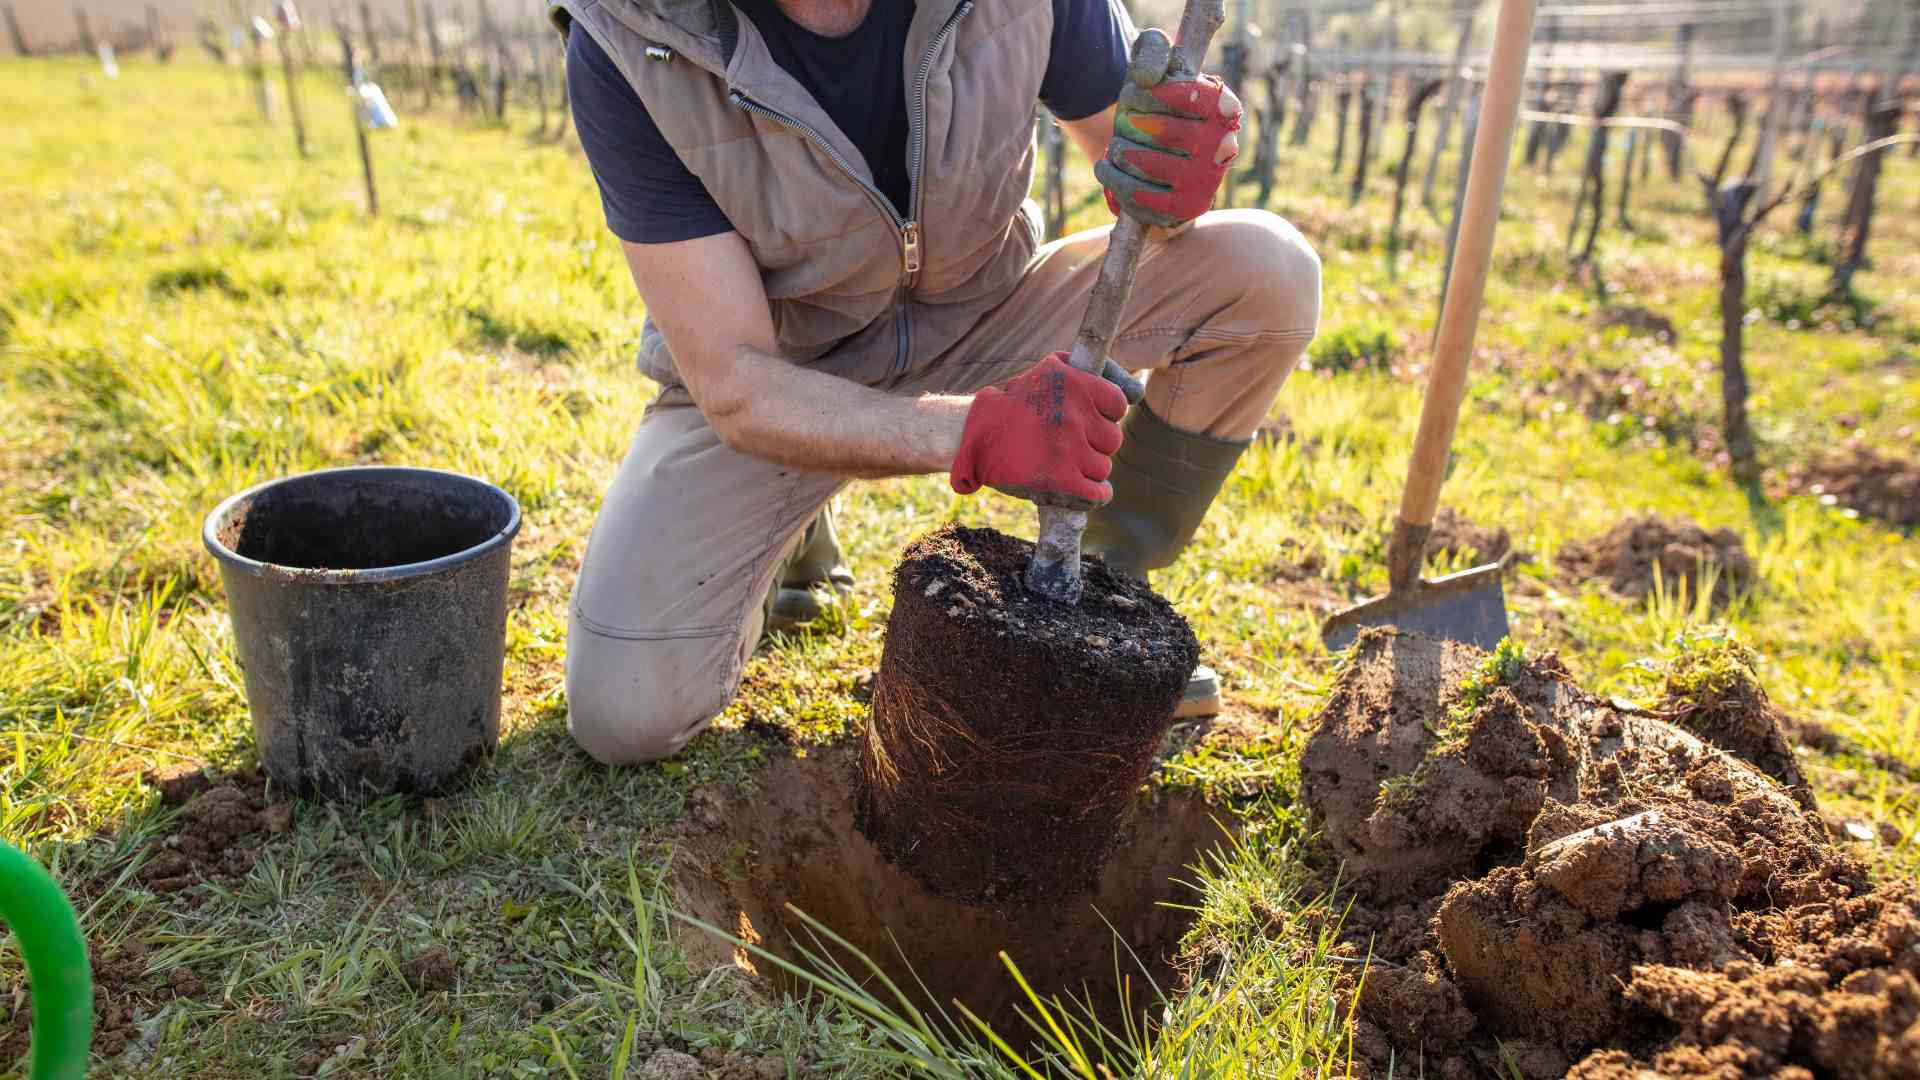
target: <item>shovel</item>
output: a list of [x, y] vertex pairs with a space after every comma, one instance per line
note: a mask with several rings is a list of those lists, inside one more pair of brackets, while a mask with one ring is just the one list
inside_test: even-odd
[[1419, 576], [1434, 518], [1467, 377], [1491, 257], [1492, 243], [1508, 166], [1535, 13], [1535, 0], [1501, 0], [1480, 125], [1476, 136], [1462, 211], [1452, 277], [1446, 294], [1406, 482], [1387, 552], [1389, 593], [1332, 615], [1323, 626], [1323, 641], [1335, 652], [1351, 644], [1362, 628], [1387, 625], [1492, 649], [1509, 633], [1500, 563], [1486, 564], [1430, 581]]

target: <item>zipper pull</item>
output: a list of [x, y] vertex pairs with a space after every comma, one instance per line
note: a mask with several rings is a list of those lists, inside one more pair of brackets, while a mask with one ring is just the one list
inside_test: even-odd
[[909, 277], [918, 273], [921, 267], [921, 247], [920, 226], [917, 221], [905, 221], [902, 226], [904, 271]]

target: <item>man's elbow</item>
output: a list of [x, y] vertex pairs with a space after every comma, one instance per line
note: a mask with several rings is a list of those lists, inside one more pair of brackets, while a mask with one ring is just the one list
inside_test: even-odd
[[724, 444], [735, 450], [751, 453], [761, 439], [764, 418], [758, 413], [763, 395], [756, 393], [739, 360], [731, 357], [714, 364], [701, 366], [709, 368], [702, 377], [689, 380], [689, 389], [707, 422]]

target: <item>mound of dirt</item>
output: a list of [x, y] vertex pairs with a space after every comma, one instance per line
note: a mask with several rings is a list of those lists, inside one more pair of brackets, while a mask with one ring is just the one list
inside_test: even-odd
[[288, 832], [292, 824], [292, 805], [268, 801], [266, 774], [255, 767], [221, 779], [198, 772], [148, 775], [147, 779], [160, 790], [163, 805], [180, 807], [171, 831], [151, 843], [147, 859], [138, 870], [137, 879], [156, 892], [176, 892], [202, 880], [239, 878], [251, 870], [261, 844], [269, 837]]
[[1433, 523], [1426, 549], [1426, 558], [1430, 561], [1449, 561], [1461, 556], [1471, 565], [1477, 566], [1495, 562], [1523, 561], [1529, 556], [1515, 551], [1509, 531], [1503, 527], [1483, 528], [1450, 507], [1441, 507]]
[[1653, 590], [1656, 576], [1670, 589], [1685, 588], [1687, 595], [1694, 595], [1704, 574], [1713, 571], [1713, 603], [1723, 604], [1752, 585], [1756, 574], [1739, 535], [1726, 528], [1708, 531], [1690, 520], [1647, 516], [1626, 519], [1596, 539], [1566, 543], [1556, 559], [1565, 576], [1575, 581], [1603, 580], [1617, 593], [1632, 600], [1642, 600]]
[[1585, 694], [1554, 659], [1489, 658], [1469, 647], [1383, 631], [1363, 635], [1302, 756], [1302, 794], [1355, 902], [1343, 930], [1345, 955], [1370, 964], [1356, 994], [1356, 1048], [1380, 1074], [1525, 1077], [1572, 1075], [1601, 1080], [1673, 1075], [1736, 1078], [1782, 1075], [1906, 1077], [1919, 1059], [1920, 888], [1907, 883], [1871, 892], [1865, 869], [1830, 843], [1802, 782], [1791, 788], [1740, 756], [1770, 757], [1785, 741], [1758, 687], [1702, 698], [1697, 672], [1677, 663], [1668, 702], [1725, 719], [1704, 727], [1740, 733], [1741, 753], [1728, 752], [1661, 718]]
[[1792, 490], [1831, 499], [1838, 504], [1899, 527], [1920, 526], [1920, 462], [1882, 454], [1857, 443], [1790, 473], [1789, 483]]

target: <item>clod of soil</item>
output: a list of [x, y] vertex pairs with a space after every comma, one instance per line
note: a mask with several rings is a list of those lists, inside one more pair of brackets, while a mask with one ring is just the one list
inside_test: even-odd
[[1576, 581], [1604, 580], [1615, 592], [1634, 601], [1644, 599], [1653, 589], [1657, 575], [1670, 591], [1683, 588], [1693, 596], [1705, 572], [1714, 572], [1713, 603], [1721, 604], [1750, 587], [1755, 578], [1754, 567], [1739, 536], [1730, 529], [1706, 530], [1691, 520], [1650, 516], [1625, 519], [1601, 536], [1590, 541], [1569, 543], [1561, 549], [1557, 561], [1565, 574]]
[[233, 879], [248, 873], [266, 836], [290, 830], [293, 810], [289, 804], [268, 804], [266, 776], [258, 769], [248, 769], [221, 780], [197, 773], [160, 783], [163, 802], [187, 796], [170, 831], [149, 844], [151, 853], [138, 872], [137, 879], [156, 892], [176, 892], [206, 878]]
[[1883, 454], [1859, 444], [1851, 444], [1832, 454], [1790, 473], [1790, 489], [1825, 498], [1898, 527], [1920, 526], [1920, 462]]
[[[1056, 902], [1020, 909], [966, 903], [932, 894], [856, 828], [854, 818], [860, 747], [833, 745], [773, 762], [759, 775], [751, 796], [728, 792], [705, 801], [715, 813], [690, 817], [673, 868], [676, 907], [703, 922], [803, 966], [801, 948], [832, 954], [854, 971], [864, 970], [857, 959], [818, 938], [793, 911], [805, 912], [848, 940], [901, 987], [925, 986], [922, 1007], [960, 1000], [1010, 1038], [1029, 1031], [1014, 1011], [1025, 997], [994, 956], [1005, 950], [1039, 994], [1081, 994], [1116, 1025], [1123, 1019], [1116, 973], [1131, 978], [1134, 1004], [1143, 1011], [1154, 1006], [1146, 980], [1170, 991], [1178, 981], [1172, 962], [1198, 896], [1184, 883], [1209, 851], [1227, 845], [1234, 815], [1194, 794], [1151, 788], [1129, 794], [1133, 805], [1093, 890]], [[732, 965], [784, 982], [776, 966], [724, 940], [690, 931], [681, 941], [691, 965]], [[1036, 830], [1024, 829], [1018, 835], [1037, 840]]]
[[[1372, 962], [1356, 996], [1356, 1051], [1376, 1069], [1450, 1076], [1561, 1076], [1606, 1080], [1676, 1075], [1729, 1080], [1765, 1076], [1914, 1077], [1920, 1051], [1920, 886], [1904, 882], [1871, 892], [1864, 868], [1829, 843], [1819, 818], [1781, 781], [1665, 720], [1585, 694], [1552, 658], [1490, 664], [1475, 649], [1413, 635], [1372, 632], [1362, 637], [1302, 756], [1302, 793], [1356, 903], [1342, 929], [1347, 957]], [[1785, 742], [1763, 693], [1735, 688], [1712, 701], [1730, 729], [1749, 734], [1777, 725], [1759, 744], [1770, 752]], [[1674, 677], [1700, 708], [1698, 671], [1676, 663]]]
[[1655, 711], [1660, 717], [1730, 753], [1779, 782], [1805, 809], [1814, 809], [1813, 792], [1799, 766], [1793, 746], [1801, 727], [1774, 707], [1758, 681], [1754, 655], [1746, 646], [1728, 642], [1719, 645], [1695, 646], [1670, 663], [1663, 689], [1663, 700]]
[[1142, 581], [1109, 571], [1098, 558], [1086, 559], [1082, 600], [1069, 606], [1033, 596], [1023, 584], [1033, 545], [993, 531], [948, 526], [909, 546], [894, 574], [894, 602], [873, 694], [872, 721], [866, 739], [858, 820], [862, 831], [890, 858], [933, 891], [957, 900], [1015, 906], [1062, 900], [1092, 888], [1129, 806], [1148, 772], [1198, 655], [1198, 643], [1184, 619]]
[[401, 972], [408, 985], [418, 993], [426, 993], [453, 989], [457, 972], [452, 956], [445, 948], [434, 946], [422, 949], [401, 964]]
[[1596, 324], [1603, 329], [1622, 328], [1632, 335], [1641, 336], [1653, 336], [1670, 343], [1676, 340], [1675, 326], [1669, 318], [1644, 306], [1634, 305], [1609, 305], [1594, 311], [1593, 318]]
[[639, 1080], [706, 1080], [706, 1071], [694, 1057], [676, 1050], [664, 1049], [654, 1053], [638, 1070]]
[[1469, 564], [1477, 566], [1495, 562], [1521, 561], [1528, 557], [1523, 553], [1516, 553], [1509, 531], [1504, 527], [1482, 528], [1451, 507], [1442, 507], [1435, 518], [1426, 548], [1426, 558], [1431, 561], [1451, 560], [1462, 555]]

